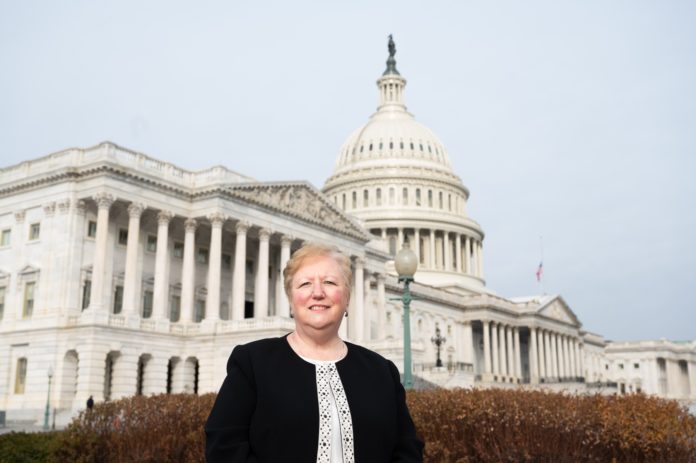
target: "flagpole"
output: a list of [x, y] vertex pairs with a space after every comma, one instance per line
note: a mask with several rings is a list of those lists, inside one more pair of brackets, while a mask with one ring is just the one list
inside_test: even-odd
[[545, 295], [543, 280], [543, 236], [540, 235], [540, 266], [542, 266], [541, 272], [539, 276], [539, 282], [541, 293], [541, 295]]

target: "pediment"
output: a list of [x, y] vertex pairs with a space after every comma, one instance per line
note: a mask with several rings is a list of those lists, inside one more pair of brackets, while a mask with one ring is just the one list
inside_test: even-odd
[[319, 191], [307, 182], [296, 182], [290, 183], [285, 182], [281, 183], [259, 183], [228, 186], [225, 190], [226, 194], [231, 197], [240, 199], [246, 202], [258, 205], [273, 211], [281, 213], [358, 239], [369, 240], [370, 236], [357, 222], [338, 208]]
[[27, 265], [21, 269], [18, 273], [21, 275], [26, 275], [38, 272], [39, 268], [32, 265]]
[[579, 327], [581, 324], [575, 314], [560, 296], [556, 296], [542, 304], [537, 311], [537, 314], [569, 324], [574, 325]]

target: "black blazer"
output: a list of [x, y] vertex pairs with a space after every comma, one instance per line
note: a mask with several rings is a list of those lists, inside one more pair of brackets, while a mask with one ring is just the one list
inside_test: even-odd
[[[205, 426], [206, 438], [206, 460], [211, 463], [253, 462], [262, 463], [294, 462], [307, 463], [316, 462], [319, 430], [319, 415], [315, 366], [303, 360], [292, 350], [285, 337], [264, 339], [235, 347], [227, 363], [227, 374]], [[398, 370], [392, 362], [369, 350], [348, 342], [348, 355], [336, 364], [349, 404], [353, 425], [355, 463], [422, 462], [423, 443], [417, 438], [414, 425], [407, 409], [404, 390], [400, 382]]]

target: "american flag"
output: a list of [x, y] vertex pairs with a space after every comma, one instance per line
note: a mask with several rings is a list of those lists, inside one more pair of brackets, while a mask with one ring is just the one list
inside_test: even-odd
[[536, 277], [538, 282], [540, 282], [543, 271], [543, 262], [544, 261], [540, 262], [538, 268], [536, 272]]

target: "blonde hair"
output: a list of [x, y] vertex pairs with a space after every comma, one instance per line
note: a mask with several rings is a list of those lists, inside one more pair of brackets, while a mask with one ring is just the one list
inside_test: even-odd
[[352, 284], [351, 259], [347, 256], [336, 247], [315, 243], [307, 243], [294, 252], [283, 271], [284, 283], [284, 289], [288, 298], [291, 299], [292, 283], [293, 277], [306, 261], [319, 257], [327, 257], [332, 259], [338, 264], [343, 282], [346, 289], [346, 295], [349, 300]]

